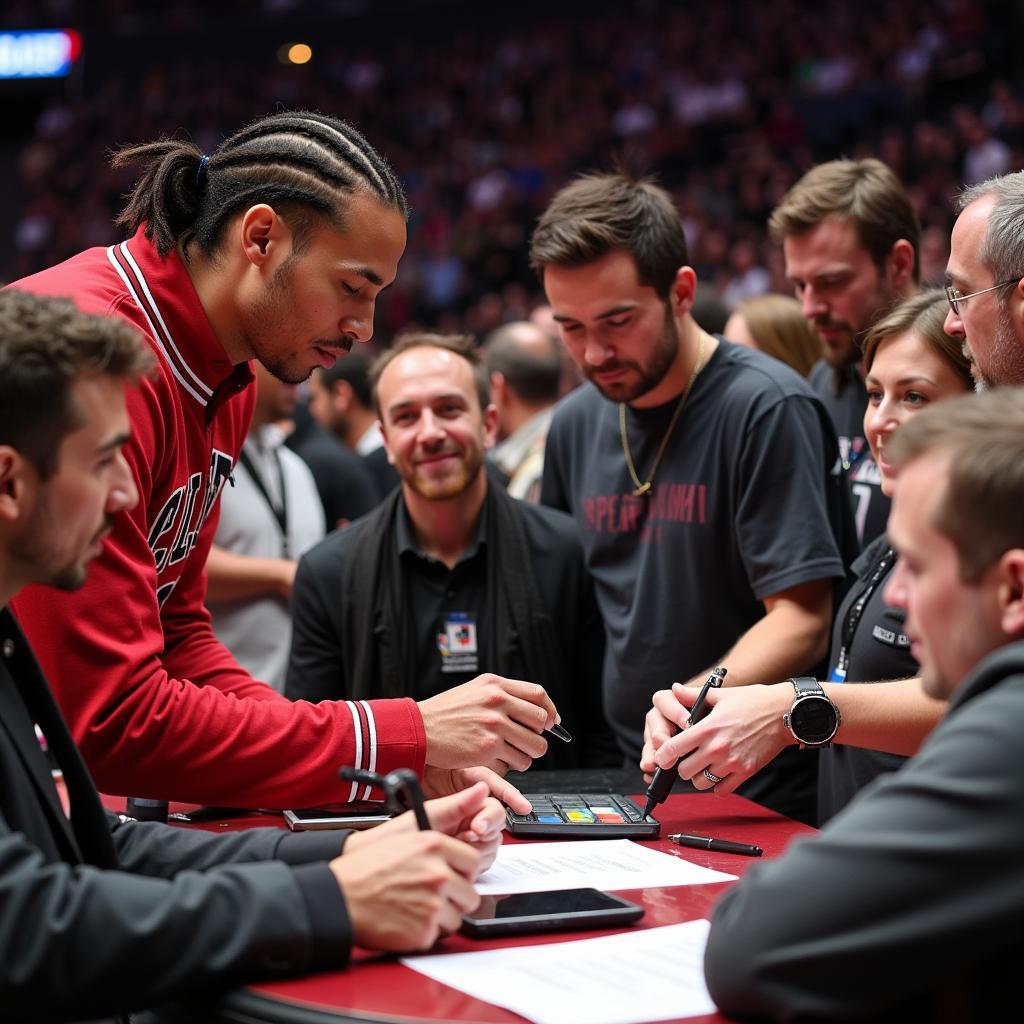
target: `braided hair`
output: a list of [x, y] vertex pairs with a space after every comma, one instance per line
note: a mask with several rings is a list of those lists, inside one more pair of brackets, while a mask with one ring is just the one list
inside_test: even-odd
[[206, 257], [215, 251], [226, 223], [238, 211], [262, 202], [293, 214], [296, 249], [320, 217], [341, 228], [348, 197], [360, 190], [376, 196], [382, 204], [408, 216], [408, 205], [401, 186], [391, 168], [355, 128], [341, 120], [306, 111], [276, 113], [256, 121], [227, 138], [209, 157], [188, 140], [168, 139], [122, 148], [111, 160], [115, 169], [138, 163], [145, 167], [115, 223], [133, 233], [142, 225], [162, 257], [179, 244], [195, 243]]

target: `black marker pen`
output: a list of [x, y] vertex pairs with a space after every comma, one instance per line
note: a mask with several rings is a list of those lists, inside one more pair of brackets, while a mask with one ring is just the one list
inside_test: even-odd
[[678, 845], [718, 852], [737, 854], [751, 856], [763, 856], [763, 849], [758, 846], [727, 840], [688, 834], [672, 834], [668, 836], [669, 840]]
[[[678, 758], [671, 768], [658, 767], [646, 792], [647, 798], [644, 811], [645, 818], [649, 815], [656, 805], [664, 801], [670, 793], [675, 780], [678, 765], [682, 758]], [[709, 688], [721, 686], [728, 670], [721, 666], [716, 668], [703, 685], [689, 715], [689, 724], [695, 724], [708, 714], [710, 709], [706, 707], [705, 701]]]

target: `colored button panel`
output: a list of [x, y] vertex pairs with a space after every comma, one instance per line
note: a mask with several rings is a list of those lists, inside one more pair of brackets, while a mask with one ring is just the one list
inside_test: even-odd
[[576, 809], [563, 809], [566, 819], [571, 822], [590, 823], [594, 822], [594, 815], [588, 810], [581, 807]]

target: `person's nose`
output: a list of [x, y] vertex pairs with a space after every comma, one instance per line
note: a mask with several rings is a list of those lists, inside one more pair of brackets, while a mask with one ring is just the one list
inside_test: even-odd
[[828, 314], [828, 306], [819, 292], [817, 292], [811, 284], [803, 286], [799, 293], [802, 315], [807, 319], [812, 321], [820, 319]]
[[905, 610], [907, 606], [906, 599], [907, 591], [903, 558], [898, 558], [883, 591], [883, 599], [886, 604], [892, 607]]
[[614, 349], [606, 344], [595, 333], [590, 333], [585, 340], [583, 352], [585, 364], [598, 367], [608, 362], [614, 358]]
[[348, 312], [341, 319], [339, 326], [341, 333], [360, 343], [368, 343], [373, 337], [373, 324], [375, 309], [375, 300], [366, 300], [368, 301], [354, 312]]
[[119, 452], [116, 457], [114, 477], [108, 496], [106, 509], [109, 514], [132, 509], [137, 505], [139, 497], [138, 489], [130, 467], [123, 453]]
[[445, 434], [441, 421], [437, 418], [431, 410], [427, 409], [422, 412], [419, 420], [417, 436], [420, 443], [426, 445], [435, 444], [444, 438]]
[[958, 314], [950, 307], [946, 315], [943, 326], [945, 333], [952, 337], [966, 338], [966, 334], [962, 320]]
[[872, 432], [879, 435], [890, 434], [898, 425], [893, 408], [888, 398], [883, 397], [877, 406], [873, 408], [869, 416], [869, 427]]

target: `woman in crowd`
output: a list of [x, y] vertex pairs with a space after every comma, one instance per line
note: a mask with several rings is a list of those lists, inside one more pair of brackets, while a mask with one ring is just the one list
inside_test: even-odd
[[729, 340], [758, 349], [790, 366], [805, 378], [821, 356], [821, 342], [814, 328], [801, 312], [800, 304], [792, 297], [774, 294], [748, 299], [738, 305], [725, 326], [724, 334]]
[[[881, 474], [883, 493], [892, 494], [894, 480], [885, 456], [887, 444], [899, 426], [928, 405], [972, 390], [970, 368], [959, 343], [942, 330], [948, 307], [944, 292], [935, 289], [905, 301], [874, 326], [865, 339], [864, 356], [868, 402], [864, 424], [865, 434]], [[884, 588], [896, 558], [884, 534], [866, 548], [851, 568], [854, 582], [835, 615], [826, 692], [842, 711], [844, 685], [912, 679], [919, 672], [902, 629], [903, 614], [884, 603]], [[787, 681], [776, 684], [725, 688], [708, 701], [714, 709], [694, 730], [687, 743], [675, 741], [684, 757], [679, 771], [700, 789], [710, 788], [701, 776], [707, 766], [724, 784], [712, 783], [718, 791], [729, 792], [796, 740], [782, 721], [793, 702], [795, 688]], [[897, 769], [905, 757], [845, 744], [847, 726], [841, 722], [833, 745], [820, 749], [819, 820], [822, 824], [843, 808], [863, 786], [879, 775]], [[902, 723], [887, 730], [884, 749], [910, 752], [943, 714], [944, 704], [921, 695], [915, 697]], [[677, 685], [670, 691], [658, 691], [648, 716], [641, 765], [646, 773], [654, 768], [654, 736], [673, 732], [679, 720], [679, 704], [689, 707], [693, 696]]]
[[[885, 446], [899, 426], [929, 404], [973, 390], [969, 361], [964, 357], [959, 339], [951, 338], [942, 328], [949, 306], [942, 290], [930, 290], [906, 301], [875, 325], [864, 340], [864, 362], [868, 404], [864, 421], [865, 436], [882, 477], [881, 490], [891, 496], [893, 489], [892, 471], [885, 459]], [[913, 677], [919, 672], [902, 629], [903, 613], [884, 604], [883, 591], [896, 557], [884, 533], [867, 547], [851, 568], [856, 580], [840, 606], [834, 622], [830, 661], [831, 681], [875, 681]], [[819, 781], [819, 810], [822, 823], [845, 806], [861, 788], [878, 775], [895, 769], [906, 759], [896, 755], [837, 744], [822, 751]]]

